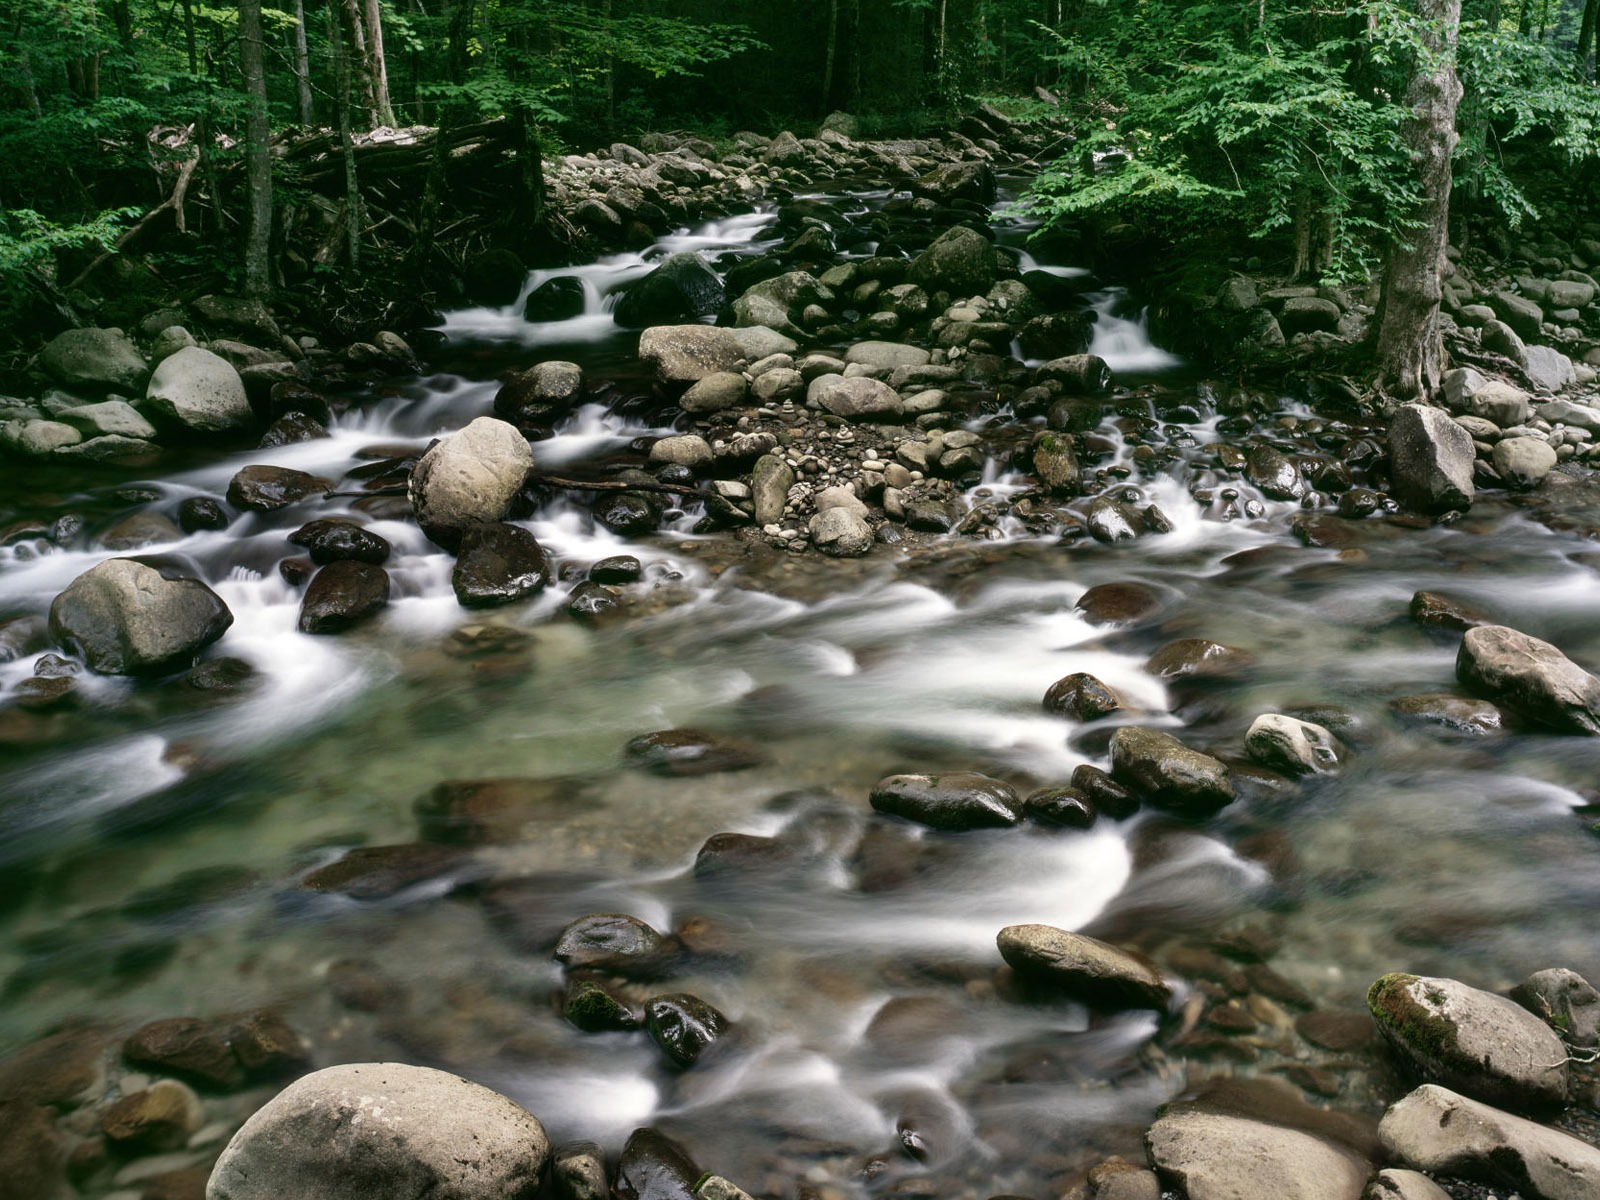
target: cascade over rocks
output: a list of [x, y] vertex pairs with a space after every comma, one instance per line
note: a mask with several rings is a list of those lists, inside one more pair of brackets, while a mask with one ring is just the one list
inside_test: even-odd
[[252, 1116], [227, 1145], [213, 1169], [206, 1190], [207, 1200], [370, 1200], [375, 1195], [453, 1200], [532, 1200], [537, 1195], [550, 1151], [541, 1123], [507, 1097], [443, 1071], [394, 1063], [364, 1063], [327, 1068], [297, 1080]]
[[614, 309], [614, 319], [619, 326], [638, 328], [713, 315], [722, 307], [725, 298], [722, 280], [699, 253], [685, 252], [669, 256], [647, 275], [628, 287]]

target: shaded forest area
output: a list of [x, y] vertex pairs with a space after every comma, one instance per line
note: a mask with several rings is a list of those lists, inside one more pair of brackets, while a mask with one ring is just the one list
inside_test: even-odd
[[[573, 253], [544, 210], [545, 159], [673, 129], [727, 147], [738, 130], [814, 132], [827, 113], [849, 111], [864, 136], [948, 130], [964, 107], [988, 98], [1018, 121], [1049, 121], [1060, 134], [1058, 160], [1043, 159], [1033, 203], [1055, 228], [1131, 223], [1150, 246], [1241, 244], [1294, 278], [1340, 282], [1364, 277], [1423, 221], [1424, 199], [1403, 130], [1409, 81], [1459, 32], [1460, 106], [1454, 164], [1458, 236], [1473, 217], [1502, 237], [1541, 218], [1577, 220], [1592, 199], [1600, 125], [1594, 65], [1598, 0], [1469, 0], [1439, 40], [1437, 4], [1173, 3], [1145, 0], [295, 0], [293, 7], [209, 6], [190, 0], [12, 0], [0, 13], [0, 294], [13, 335], [26, 338], [84, 317], [117, 321], [179, 292], [220, 288], [261, 293], [283, 285], [340, 295], [407, 282], [432, 292], [447, 237], [472, 232], [474, 246], [507, 245], [532, 263]], [[427, 127], [398, 141], [382, 131]]]

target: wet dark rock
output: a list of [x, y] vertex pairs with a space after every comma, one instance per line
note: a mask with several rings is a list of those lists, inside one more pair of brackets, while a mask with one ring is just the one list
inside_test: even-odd
[[228, 527], [230, 519], [221, 502], [209, 497], [190, 497], [181, 502], [177, 511], [178, 525], [186, 533], [222, 530]]
[[57, 1033], [25, 1046], [0, 1060], [0, 1103], [17, 1101], [65, 1109], [74, 1107], [98, 1094], [104, 1083], [109, 1044], [105, 1032], [93, 1027]]
[[1510, 992], [1510, 998], [1545, 1022], [1569, 1045], [1583, 1047], [1600, 1046], [1600, 993], [1583, 977], [1567, 968], [1551, 968], [1534, 973]]
[[172, 1080], [160, 1080], [148, 1088], [128, 1094], [105, 1111], [101, 1118], [101, 1131], [112, 1146], [125, 1153], [158, 1153], [180, 1148], [202, 1123], [203, 1114], [198, 1097], [185, 1084]]
[[1097, 811], [1113, 819], [1121, 820], [1133, 816], [1139, 810], [1139, 801], [1134, 793], [1115, 781], [1101, 769], [1090, 764], [1082, 764], [1074, 770], [1070, 783], [1073, 788], [1084, 793], [1094, 805]]
[[1171, 735], [1158, 730], [1130, 726], [1119, 729], [1111, 742], [1112, 774], [1117, 781], [1127, 784], [1154, 806], [1186, 816], [1210, 815], [1237, 797], [1227, 768], [1218, 760], [1187, 747]]
[[1417, 623], [1426, 627], [1461, 632], [1476, 626], [1496, 623], [1486, 613], [1471, 603], [1446, 594], [1429, 591], [1417, 591], [1410, 602], [1410, 615]]
[[594, 621], [618, 610], [620, 601], [614, 591], [592, 580], [584, 580], [575, 585], [569, 596], [566, 608], [570, 615], [580, 621]]
[[1368, 991], [1368, 1004], [1380, 1033], [1425, 1081], [1438, 1083], [1484, 1102], [1520, 1109], [1550, 1109], [1566, 1104], [1570, 1085], [1563, 1042], [1543, 1021], [1513, 1001], [1452, 980], [1397, 973], [1380, 977]]
[[591, 565], [587, 577], [595, 583], [620, 586], [637, 582], [642, 576], [642, 566], [639, 559], [631, 555], [619, 555], [603, 559]]
[[586, 1032], [600, 1032], [638, 1029], [643, 1025], [644, 1017], [640, 1013], [596, 982], [588, 980], [578, 980], [571, 983], [562, 999], [562, 1015], [573, 1026]]
[[1042, 789], [1027, 796], [1023, 802], [1024, 815], [1040, 824], [1076, 829], [1087, 829], [1096, 822], [1097, 813], [1092, 801], [1086, 794], [1074, 787]]
[[1247, 456], [1246, 478], [1270, 498], [1281, 500], [1297, 500], [1306, 492], [1306, 485], [1299, 469], [1290, 459], [1268, 446], [1258, 445], [1251, 448]]
[[230, 481], [227, 491], [227, 501], [236, 508], [261, 512], [274, 511], [326, 493], [334, 485], [327, 479], [297, 470], [262, 464], [253, 464], [242, 468]]
[[973, 772], [952, 772], [938, 775], [895, 775], [880, 780], [870, 792], [870, 803], [876, 811], [903, 817], [937, 829], [955, 831], [1015, 825], [1020, 820], [1022, 804], [1014, 789], [1001, 781]]
[[529, 294], [524, 306], [524, 318], [531, 322], [550, 322], [567, 320], [582, 314], [586, 306], [585, 291], [581, 280], [574, 276], [557, 276], [542, 283]]
[[464, 278], [467, 297], [476, 306], [502, 307], [514, 303], [527, 278], [527, 268], [513, 251], [502, 249], [492, 249], [479, 254], [467, 263]]
[[1400, 407], [1390, 422], [1389, 441], [1391, 476], [1396, 497], [1406, 506], [1427, 515], [1469, 508], [1474, 497], [1473, 470], [1475, 451], [1471, 436], [1444, 411], [1411, 403]]
[[694, 1065], [706, 1051], [729, 1027], [728, 1018], [713, 1006], [693, 995], [681, 993], [654, 997], [646, 1004], [645, 1015], [646, 1029], [663, 1053], [677, 1066], [686, 1068]]
[[523, 527], [504, 523], [487, 523], [466, 529], [462, 534], [452, 575], [452, 586], [460, 604], [470, 608], [490, 607], [514, 602], [537, 594], [545, 588], [550, 576], [549, 563], [544, 550], [534, 535]]
[[1033, 981], [1050, 985], [1072, 998], [1107, 1007], [1166, 1009], [1173, 994], [1155, 965], [1141, 955], [1083, 935], [1040, 924], [1008, 926], [1000, 931], [997, 941], [1002, 958], [1019, 974]]
[[324, 634], [341, 632], [374, 615], [388, 604], [390, 589], [389, 575], [380, 567], [368, 563], [349, 560], [337, 560], [319, 569], [308, 586], [299, 614], [298, 627], [303, 633]]
[[82, 655], [94, 671], [109, 674], [158, 674], [188, 665], [202, 649], [220, 639], [233, 622], [232, 614], [218, 596], [197, 579], [168, 579], [155, 569], [129, 559], [109, 559], [79, 576], [51, 603], [49, 622], [51, 636], [61, 645]]
[[173, 1076], [202, 1087], [225, 1090], [237, 1089], [244, 1081], [244, 1070], [234, 1055], [224, 1026], [198, 1018], [180, 1017], [156, 1021], [142, 1027], [125, 1040], [122, 1057], [132, 1066]]
[[1474, 737], [1493, 736], [1504, 729], [1504, 716], [1496, 706], [1486, 701], [1445, 694], [1423, 694], [1396, 698], [1390, 706], [1402, 719], [1421, 725], [1436, 727], [1450, 733]]
[[569, 969], [594, 969], [630, 978], [651, 978], [660, 974], [670, 963], [677, 949], [660, 933], [636, 918], [620, 913], [593, 913], [569, 923], [558, 937], [554, 952], [554, 959]]
[[1121, 710], [1122, 704], [1114, 692], [1105, 684], [1093, 676], [1085, 673], [1074, 673], [1055, 682], [1046, 692], [1043, 703], [1046, 711], [1064, 714], [1082, 722], [1091, 722]]
[[954, 528], [960, 516], [952, 502], [930, 496], [908, 498], [905, 502], [905, 523], [909, 528], [923, 532], [944, 533]]
[[613, 1189], [618, 1200], [694, 1200], [694, 1187], [703, 1173], [682, 1145], [651, 1128], [640, 1128], [630, 1135], [619, 1160]]
[[1100, 496], [1091, 503], [1087, 518], [1088, 531], [1095, 540], [1108, 544], [1137, 539], [1144, 524], [1139, 513], [1129, 505], [1114, 497]]
[[315, 892], [338, 893], [360, 900], [386, 899], [417, 885], [451, 875], [468, 863], [462, 849], [423, 843], [353, 848], [337, 861], [313, 871], [301, 881], [301, 887]]
[[393, 550], [387, 540], [352, 521], [334, 518], [314, 520], [302, 526], [287, 537], [291, 543], [307, 548], [314, 563], [321, 565], [340, 560], [350, 560], [378, 565], [386, 561]]
[[803, 857], [798, 846], [786, 839], [723, 831], [708, 838], [697, 854], [693, 869], [695, 877], [703, 880], [733, 878], [757, 881], [783, 874]]
[[308, 414], [295, 412], [285, 414], [274, 421], [264, 433], [257, 448], [269, 449], [316, 440], [328, 437], [329, 433], [324, 424]]
[[280, 560], [277, 566], [278, 573], [284, 581], [294, 587], [299, 587], [307, 584], [315, 573], [316, 567], [309, 556], [299, 556]]
[[558, 1147], [553, 1152], [551, 1162], [551, 1184], [556, 1200], [610, 1200], [610, 1188], [603, 1150], [597, 1144], [590, 1142], [571, 1142]]
[[1079, 598], [1075, 606], [1092, 626], [1125, 626], [1139, 623], [1156, 614], [1162, 607], [1161, 597], [1154, 589], [1138, 582], [1117, 582], [1092, 586]]
[[1092, 322], [1088, 312], [1042, 314], [1028, 320], [1018, 335], [1023, 354], [1030, 359], [1051, 360], [1083, 355], [1091, 341]]
[[628, 287], [614, 309], [616, 324], [626, 328], [638, 328], [700, 318], [714, 314], [724, 305], [725, 297], [722, 280], [699, 253], [685, 252], [669, 256], [649, 273]]
[[597, 497], [593, 507], [594, 518], [603, 526], [624, 537], [639, 537], [653, 532], [660, 523], [661, 511], [654, 499], [641, 492], [610, 492]]
[[582, 403], [585, 392], [585, 376], [581, 367], [573, 362], [553, 360], [539, 363], [529, 369], [511, 374], [496, 394], [494, 405], [495, 416], [522, 427], [549, 425], [568, 415]]
[[301, 1070], [310, 1065], [309, 1049], [296, 1031], [278, 1014], [269, 1010], [262, 1010], [249, 1015], [231, 1027], [229, 1035], [235, 1057], [253, 1079], [271, 1079]]
[[1456, 660], [1456, 677], [1466, 686], [1525, 717], [1562, 732], [1600, 736], [1600, 680], [1582, 669], [1553, 645], [1504, 626], [1484, 625], [1467, 630]]
[[1194, 677], [1211, 678], [1235, 675], [1253, 665], [1254, 657], [1245, 651], [1202, 638], [1190, 638], [1171, 642], [1159, 649], [1146, 661], [1146, 670], [1164, 679], [1181, 679]]
[[624, 759], [629, 765], [671, 776], [693, 776], [751, 768], [763, 764], [767, 758], [758, 748], [702, 731], [690, 729], [674, 729], [642, 735], [629, 741], [624, 748]]

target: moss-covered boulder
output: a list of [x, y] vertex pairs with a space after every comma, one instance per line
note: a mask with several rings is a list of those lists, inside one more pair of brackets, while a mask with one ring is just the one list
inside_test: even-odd
[[1567, 1051], [1560, 1039], [1542, 1021], [1507, 998], [1470, 987], [1455, 980], [1392, 973], [1379, 978], [1368, 991], [1368, 1005], [1383, 1036], [1422, 1078], [1489, 1103], [1522, 1110], [1547, 1109], [1565, 1104], [1568, 1097]]

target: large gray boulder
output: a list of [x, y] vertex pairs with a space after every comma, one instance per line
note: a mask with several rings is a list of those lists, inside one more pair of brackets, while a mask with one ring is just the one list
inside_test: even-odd
[[301, 1078], [256, 1112], [230, 1141], [211, 1172], [205, 1200], [373, 1200], [531, 1200], [537, 1194], [550, 1147], [539, 1121], [505, 1096], [443, 1071], [394, 1063], [368, 1063], [332, 1067]]
[[1505, 438], [1494, 444], [1491, 457], [1494, 467], [1507, 486], [1520, 490], [1530, 490], [1540, 485], [1557, 463], [1559, 459], [1554, 448], [1542, 438], [1529, 436]]
[[1514, 1189], [1526, 1200], [1591, 1200], [1600, 1195], [1600, 1150], [1579, 1139], [1459, 1095], [1443, 1087], [1427, 1083], [1391, 1106], [1379, 1126], [1379, 1138], [1388, 1156], [1413, 1169]]
[[874, 538], [872, 527], [860, 514], [847, 508], [836, 507], [817, 512], [811, 519], [808, 528], [813, 544], [818, 550], [835, 557], [858, 557], [867, 553], [871, 548]]
[[850, 377], [834, 374], [826, 374], [813, 379], [807, 390], [807, 403], [814, 403], [834, 415], [845, 418], [898, 416], [904, 412], [904, 401], [893, 389], [881, 381], [865, 376]]
[[635, 328], [713, 315], [723, 306], [725, 295], [722, 280], [701, 255], [693, 252], [684, 252], [667, 257], [651, 272], [628, 287], [614, 309], [614, 319], [618, 325]]
[[1566, 1103], [1569, 1085], [1564, 1044], [1544, 1022], [1510, 999], [1451, 980], [1398, 973], [1381, 976], [1368, 991], [1368, 1005], [1383, 1036], [1422, 1077], [1485, 1101], [1517, 1108], [1551, 1108]]
[[1142, 956], [1094, 938], [1043, 924], [1027, 924], [1004, 927], [996, 937], [1002, 958], [1016, 973], [1036, 982], [1047, 983], [1077, 1000], [1113, 1007], [1166, 1009], [1173, 993], [1155, 965]]
[[1544, 393], [1558, 392], [1576, 380], [1576, 369], [1571, 359], [1563, 353], [1553, 348], [1541, 345], [1528, 345], [1526, 351], [1523, 366], [1529, 380], [1537, 391]]
[[146, 409], [158, 418], [197, 432], [221, 432], [247, 426], [254, 420], [243, 383], [237, 370], [223, 358], [197, 346], [183, 348], [162, 361], [151, 377], [146, 393]]
[[1370, 1166], [1351, 1152], [1312, 1134], [1232, 1114], [1187, 1109], [1171, 1112], [1157, 1120], [1145, 1137], [1152, 1163], [1164, 1177], [1177, 1183], [1188, 1200], [1361, 1200]]
[[914, 259], [908, 272], [907, 280], [929, 292], [943, 291], [955, 296], [982, 295], [994, 284], [996, 273], [996, 253], [990, 241], [977, 231], [965, 226], [955, 226], [939, 236], [924, 252]]
[[494, 418], [480, 416], [458, 432], [439, 441], [413, 468], [409, 484], [409, 495], [419, 524], [430, 539], [453, 550], [466, 530], [481, 523], [501, 521], [534, 464], [528, 442], [514, 426]]
[[1563, 399], [1556, 399], [1541, 404], [1536, 408], [1537, 415], [1554, 424], [1562, 424], [1600, 434], [1600, 408]]
[[1531, 299], [1510, 292], [1500, 291], [1488, 296], [1488, 303], [1502, 320], [1524, 339], [1538, 336], [1545, 316], [1541, 307]]
[[100, 673], [126, 675], [158, 674], [190, 665], [198, 652], [219, 639], [234, 621], [223, 601], [199, 579], [168, 579], [155, 569], [133, 560], [118, 558], [102, 562], [76, 578], [52, 603], [49, 616], [50, 634], [60, 644], [82, 654], [91, 668]]
[[833, 299], [832, 292], [806, 271], [791, 271], [752, 285], [733, 304], [736, 325], [743, 327], [765, 327], [797, 339], [804, 336], [799, 323], [804, 309], [813, 304], [826, 304]]
[[714, 373], [738, 370], [745, 364], [746, 352], [728, 330], [706, 325], [691, 324], [652, 327], [640, 334], [639, 357], [654, 369], [659, 380], [671, 384], [692, 384]]
[[1423, 513], [1434, 514], [1470, 507], [1474, 494], [1473, 470], [1475, 451], [1471, 436], [1443, 410], [1416, 404], [1401, 405], [1390, 422], [1389, 441], [1392, 480], [1395, 493], [1404, 504]]
[[93, 389], [135, 391], [145, 382], [149, 369], [142, 355], [120, 329], [85, 328], [68, 330], [56, 336], [39, 354], [39, 365], [56, 380], [67, 387], [85, 387]]
[[1209, 815], [1237, 798], [1227, 767], [1217, 759], [1187, 747], [1171, 735], [1158, 730], [1128, 725], [1116, 731], [1111, 743], [1112, 777], [1137, 791], [1154, 806], [1185, 815]]
[[1526, 392], [1500, 380], [1494, 380], [1480, 386], [1466, 402], [1466, 411], [1473, 415], [1487, 420], [1502, 428], [1507, 428], [1526, 423], [1530, 414], [1530, 397]]
[[494, 412], [497, 417], [520, 426], [549, 425], [568, 415], [583, 402], [586, 385], [583, 369], [578, 364], [562, 360], [549, 360], [510, 375], [494, 397]]
[[852, 346], [847, 350], [844, 362], [888, 370], [904, 366], [918, 367], [927, 365], [932, 357], [928, 350], [906, 344], [882, 341], [865, 341]]
[[1505, 626], [1483, 625], [1466, 631], [1456, 659], [1456, 677], [1466, 686], [1531, 719], [1564, 732], [1600, 735], [1600, 680], [1571, 661], [1555, 646]]

